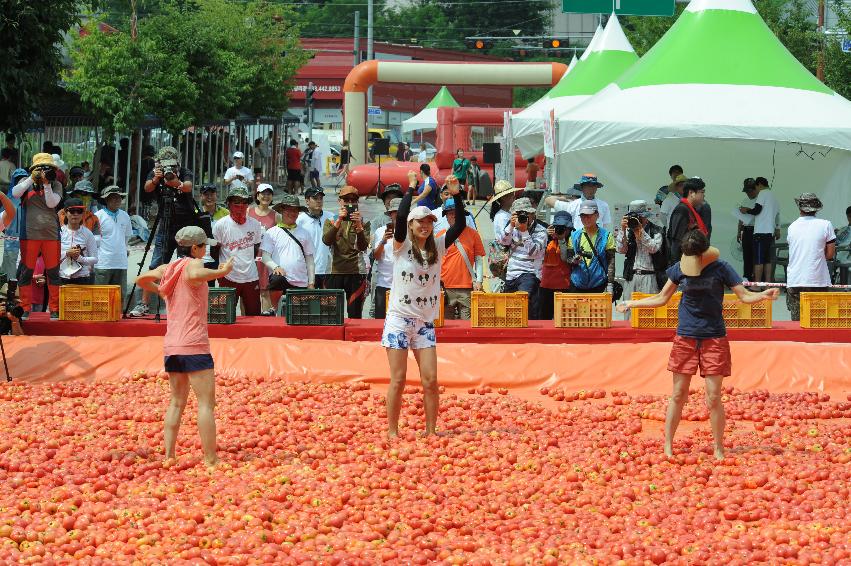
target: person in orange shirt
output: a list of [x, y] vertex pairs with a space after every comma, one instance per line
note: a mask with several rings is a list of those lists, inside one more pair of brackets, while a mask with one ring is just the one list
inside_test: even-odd
[[[482, 291], [484, 247], [482, 240], [478, 232], [468, 225], [455, 242], [446, 252], [441, 270], [441, 278], [445, 291], [445, 318], [467, 320], [471, 319], [471, 291]], [[456, 213], [454, 199], [448, 199], [443, 205], [443, 214], [451, 227], [454, 223]]]
[[571, 266], [561, 258], [561, 247], [565, 246], [573, 229], [573, 223], [571, 215], [565, 211], [557, 211], [554, 216], [552, 224], [547, 231], [549, 240], [545, 252], [539, 290], [539, 299], [540, 319], [545, 320], [552, 320], [554, 316], [554, 293], [559, 292], [568, 292], [570, 285], [570, 278]]

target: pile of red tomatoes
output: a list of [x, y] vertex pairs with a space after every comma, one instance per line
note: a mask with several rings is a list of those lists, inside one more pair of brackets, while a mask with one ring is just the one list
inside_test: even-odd
[[[162, 465], [162, 419], [169, 389], [164, 378], [141, 373], [113, 383], [67, 383], [44, 386], [0, 385], [0, 564], [102, 563], [317, 564], [575, 564], [587, 563], [736, 565], [756, 562], [838, 564], [851, 562], [851, 448], [850, 403], [815, 394], [785, 395], [727, 390], [728, 458], [720, 463], [711, 459], [709, 423], [683, 422], [674, 460], [663, 458], [658, 413], [664, 410], [664, 397], [633, 397], [618, 391], [557, 392], [554, 410], [497, 390], [476, 388], [473, 395], [443, 393], [438, 437], [423, 438], [415, 434], [423, 425], [421, 393], [412, 386], [406, 392], [402, 420], [403, 437], [392, 443], [385, 439], [386, 419], [383, 396], [365, 385], [289, 384], [224, 372], [217, 377], [219, 455], [225, 463], [211, 472], [201, 465], [194, 401], [189, 402], [180, 435], [178, 464]], [[694, 421], [703, 421], [702, 394], [695, 392], [686, 409]]]

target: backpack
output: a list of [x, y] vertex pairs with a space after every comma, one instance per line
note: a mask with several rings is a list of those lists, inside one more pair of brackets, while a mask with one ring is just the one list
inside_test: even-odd
[[492, 276], [504, 280], [507, 274], [507, 266], [510, 254], [510, 248], [501, 244], [498, 241], [494, 240], [489, 242], [487, 253], [488, 263]]

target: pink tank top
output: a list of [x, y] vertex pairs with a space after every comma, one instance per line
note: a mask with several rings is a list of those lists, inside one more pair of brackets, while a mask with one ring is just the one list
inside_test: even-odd
[[273, 210], [266, 214], [261, 216], [256, 212], [256, 206], [251, 206], [248, 211], [247, 215], [258, 220], [261, 224], [263, 226], [264, 230], [268, 230], [276, 225], [276, 212]]
[[207, 319], [209, 288], [205, 282], [194, 286], [186, 279], [186, 267], [190, 259], [184, 258], [175, 262], [168, 264], [162, 281], [178, 278], [173, 284], [173, 289], [167, 299], [167, 329], [164, 341], [164, 356], [210, 354]]

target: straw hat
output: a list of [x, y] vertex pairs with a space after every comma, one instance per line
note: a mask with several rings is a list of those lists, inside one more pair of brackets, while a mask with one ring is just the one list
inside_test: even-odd
[[680, 268], [683, 274], [687, 276], [695, 277], [699, 276], [705, 267], [718, 260], [720, 256], [720, 251], [711, 245], [705, 252], [699, 255], [690, 256], [682, 255], [680, 262]]
[[493, 197], [495, 201], [509, 194], [525, 190], [524, 188], [514, 188], [508, 181], [504, 180], [500, 180], [495, 184], [494, 189], [495, 193]]

